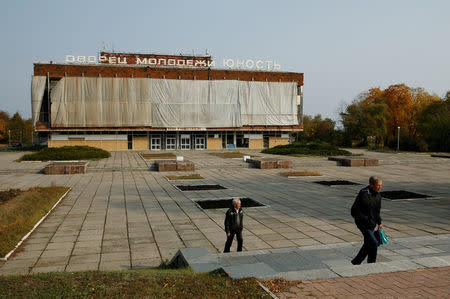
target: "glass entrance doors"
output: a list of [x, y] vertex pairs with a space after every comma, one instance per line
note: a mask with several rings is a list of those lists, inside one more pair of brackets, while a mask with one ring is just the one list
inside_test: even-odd
[[166, 137], [166, 150], [175, 150], [176, 148], [176, 137]]
[[158, 136], [151, 136], [150, 139], [150, 149], [153, 150], [161, 150], [161, 138], [158, 134]]
[[205, 137], [200, 137], [196, 136], [195, 139], [195, 149], [204, 149], [206, 148], [205, 143]]
[[189, 150], [191, 148], [190, 143], [190, 135], [186, 134], [182, 134], [181, 136], [180, 134], [180, 149], [183, 150]]

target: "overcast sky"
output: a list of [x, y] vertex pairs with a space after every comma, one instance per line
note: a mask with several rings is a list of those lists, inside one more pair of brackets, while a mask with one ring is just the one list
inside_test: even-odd
[[37, 1], [3, 0], [0, 12], [1, 47], [0, 108], [12, 114], [18, 111], [26, 118], [31, 117], [30, 85], [34, 61], [47, 61], [64, 62], [66, 55], [96, 56], [104, 43], [108, 49], [116, 51], [177, 54], [194, 52], [204, 54], [207, 48], [220, 68], [224, 58], [262, 60], [273, 60], [281, 65], [281, 70], [304, 73], [304, 113], [337, 119], [338, 106], [343, 102], [351, 102], [359, 93], [374, 87], [385, 88], [390, 85], [404, 83], [411, 87], [421, 87], [442, 97], [450, 88], [450, 0], [338, 0], [246, 1], [240, 0], [214, 1], [210, 0], [162, 1], [81, 1]]

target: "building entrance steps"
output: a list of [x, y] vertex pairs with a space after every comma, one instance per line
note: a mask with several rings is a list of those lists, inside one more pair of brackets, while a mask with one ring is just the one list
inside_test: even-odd
[[308, 246], [278, 249], [212, 254], [205, 248], [186, 248], [179, 250], [170, 263], [177, 266], [189, 266], [198, 272], [208, 272], [219, 269], [233, 278], [255, 277], [265, 279], [283, 278], [289, 280], [306, 280], [367, 275], [368, 274], [393, 272], [418, 269], [450, 266], [450, 234], [429, 236], [391, 239], [387, 246], [379, 246], [377, 263], [371, 264], [352, 265], [350, 261], [354, 257], [361, 246], [362, 242], [356, 242]]

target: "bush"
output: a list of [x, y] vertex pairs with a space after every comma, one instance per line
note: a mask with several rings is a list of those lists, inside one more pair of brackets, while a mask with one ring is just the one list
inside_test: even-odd
[[324, 142], [312, 142], [300, 141], [287, 145], [282, 145], [276, 146], [272, 148], [263, 150], [262, 153], [274, 154], [281, 155], [317, 155], [321, 156], [340, 155], [353, 155], [348, 151], [342, 150], [337, 147]]
[[[400, 150], [405, 151], [411, 151], [424, 152], [428, 151], [428, 146], [424, 139], [419, 136], [414, 137], [412, 136], [400, 136]], [[397, 149], [397, 139], [390, 139], [388, 143], [388, 147], [392, 149]]]
[[65, 160], [97, 160], [110, 157], [111, 155], [109, 152], [98, 148], [86, 146], [66, 146], [58, 148], [45, 148], [36, 153], [28, 154], [22, 156], [21, 161], [34, 161]]

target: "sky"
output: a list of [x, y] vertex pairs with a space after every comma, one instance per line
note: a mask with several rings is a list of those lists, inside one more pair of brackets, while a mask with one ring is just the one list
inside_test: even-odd
[[70, 1], [62, 0], [48, 1], [2, 0], [0, 14], [0, 90], [0, 110], [6, 111], [11, 115], [18, 111], [25, 118], [31, 117], [30, 87], [34, 61], [64, 62], [67, 55], [97, 56], [103, 45], [109, 50], [138, 53], [163, 53], [170, 54], [191, 53], [204, 54], [207, 49], [221, 69], [223, 59], [273, 60], [280, 65], [282, 71], [304, 73], [304, 114], [318, 115], [338, 120], [340, 108], [354, 100], [360, 93], [374, 87], [386, 88], [391, 85], [403, 83], [411, 87], [420, 87], [431, 93], [442, 97], [450, 88], [450, 1], [446, 0], [299, 0], [295, 1], [241, 0], [214, 1], [210, 0], [166, 1], [106, 1], [84, 0]]

